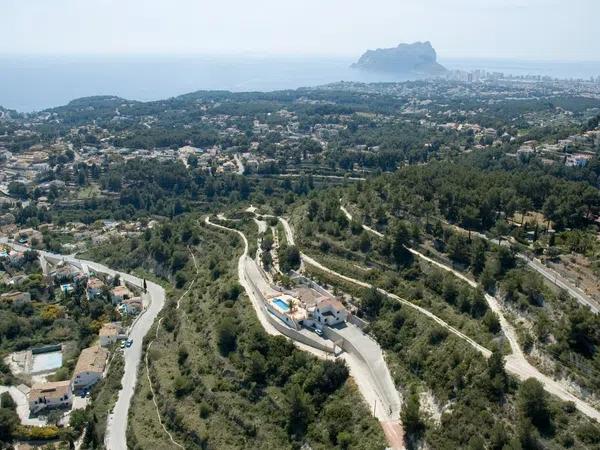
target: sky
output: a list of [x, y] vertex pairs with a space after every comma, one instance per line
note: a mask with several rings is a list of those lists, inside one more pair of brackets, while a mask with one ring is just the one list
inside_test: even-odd
[[227, 55], [248, 54], [267, 55], [358, 56], [367, 49], [395, 46], [399, 43], [430, 40], [441, 58], [495, 58], [564, 61], [600, 61], [600, 0], [199, 0], [0, 0], [0, 54], [19, 55], [43, 54], [50, 55], [214, 54]]

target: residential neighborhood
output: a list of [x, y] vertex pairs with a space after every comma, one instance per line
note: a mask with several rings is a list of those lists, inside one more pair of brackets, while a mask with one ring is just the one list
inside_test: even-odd
[[[31, 250], [15, 250], [11, 245], [3, 244], [0, 259], [0, 306], [24, 305], [40, 311], [44, 326], [38, 333], [39, 342], [44, 344], [14, 351], [3, 359], [11, 375], [21, 382], [18, 389], [9, 391], [17, 403], [22, 405], [25, 399], [29, 408], [21, 410], [23, 423], [44, 426], [51, 412], [67, 419], [72, 410], [85, 408], [90, 400], [89, 392], [106, 376], [107, 368], [115, 352], [126, 351], [132, 343], [128, 338], [128, 329], [135, 317], [145, 310], [142, 290], [111, 275], [92, 271], [89, 267], [50, 257]], [[69, 305], [80, 305], [85, 302], [87, 308], [102, 314], [93, 322], [89, 332], [94, 333], [81, 342], [80, 334], [66, 335], [61, 339], [53, 338], [61, 322], [74, 321], [70, 316]], [[79, 350], [78, 345], [85, 342], [92, 344]], [[81, 326], [75, 321], [71, 326], [77, 328]], [[27, 291], [18, 290], [27, 286]], [[114, 321], [105, 321], [109, 316]]]

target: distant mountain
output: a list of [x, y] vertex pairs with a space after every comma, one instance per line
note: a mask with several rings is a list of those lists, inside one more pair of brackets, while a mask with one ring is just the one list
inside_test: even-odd
[[442, 75], [448, 70], [438, 63], [436, 53], [430, 42], [418, 42], [411, 44], [401, 44], [393, 48], [369, 50], [362, 55], [358, 61], [351, 66], [352, 68], [388, 74], [426, 76], [435, 76]]

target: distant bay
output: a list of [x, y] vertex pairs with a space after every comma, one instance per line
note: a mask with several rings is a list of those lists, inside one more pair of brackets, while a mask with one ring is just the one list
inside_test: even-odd
[[[370, 74], [350, 69], [350, 65], [355, 58], [227, 56], [166, 56], [106, 57], [102, 56], [68, 57], [30, 56], [26, 57], [0, 56], [0, 105], [11, 109], [26, 112], [62, 105], [75, 98], [94, 95], [115, 95], [134, 100], [155, 100], [200, 90], [265, 91], [320, 85], [340, 81], [404, 81], [399, 78]], [[472, 59], [439, 59], [449, 69], [473, 70], [478, 69], [522, 75], [545, 75], [562, 78], [587, 78], [600, 75], [600, 62], [580, 63], [536, 62]]]

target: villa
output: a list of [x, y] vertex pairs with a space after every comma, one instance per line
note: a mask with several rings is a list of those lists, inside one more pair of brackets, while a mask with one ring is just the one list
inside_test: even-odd
[[328, 295], [323, 295], [309, 288], [303, 288], [298, 290], [298, 295], [294, 296], [282, 293], [266, 299], [266, 306], [268, 311], [289, 326], [295, 329], [300, 329], [301, 327], [316, 328], [322, 328], [323, 325], [331, 326], [348, 321], [348, 312], [342, 303], [333, 297]]
[[44, 409], [63, 407], [70, 408], [72, 405], [72, 395], [71, 380], [66, 381], [52, 382], [38, 384], [34, 384], [27, 396], [31, 413], [36, 413]]
[[80, 273], [79, 269], [78, 269], [73, 266], [69, 264], [65, 264], [61, 266], [50, 272], [50, 276], [55, 282], [63, 284], [71, 282], [75, 279], [76, 275]]
[[73, 389], [77, 390], [81, 389], [85, 389], [97, 383], [103, 376], [109, 351], [99, 346], [95, 346], [84, 349], [81, 353], [75, 368], [72, 381], [73, 383]]
[[139, 314], [143, 309], [143, 303], [141, 297], [135, 297], [128, 299], [124, 300], [119, 307], [119, 310], [122, 314], [135, 315]]
[[332, 298], [326, 298], [319, 301], [314, 309], [313, 316], [319, 324], [329, 325], [330, 326], [347, 321], [348, 312], [345, 307], [339, 300]]

